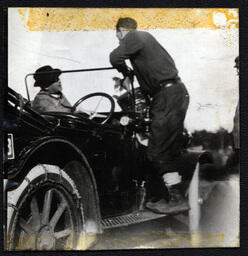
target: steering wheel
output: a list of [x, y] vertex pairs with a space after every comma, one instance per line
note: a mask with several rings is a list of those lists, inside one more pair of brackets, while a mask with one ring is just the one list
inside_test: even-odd
[[[76, 109], [76, 108], [86, 100], [94, 97], [101, 96], [100, 100], [98, 101], [94, 110], [89, 110], [83, 109], [82, 112], [87, 114], [90, 120], [96, 117], [100, 118], [104, 118], [104, 120], [100, 123], [102, 124], [106, 123], [111, 117], [114, 111], [115, 107], [115, 103], [112, 97], [109, 95], [105, 93], [101, 92], [95, 92], [97, 93], [92, 93], [85, 96], [79, 99], [73, 106], [74, 113]], [[98, 109], [101, 102], [103, 98], [107, 98], [110, 103], [111, 104], [109, 113], [105, 114], [102, 114], [98, 113]]]

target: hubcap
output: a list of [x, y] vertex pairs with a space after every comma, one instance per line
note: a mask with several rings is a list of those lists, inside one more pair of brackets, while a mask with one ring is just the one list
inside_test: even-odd
[[46, 227], [43, 227], [37, 236], [36, 244], [36, 248], [39, 250], [50, 250], [55, 249], [55, 245], [56, 241], [53, 230], [48, 226], [44, 226]]
[[[17, 247], [18, 249], [39, 250], [49, 250], [64, 249], [64, 247], [68, 246], [68, 241], [72, 241], [73, 233], [75, 232], [72, 214], [70, 208], [69, 202], [66, 198], [63, 193], [55, 189], [49, 189], [42, 192], [44, 196], [39, 198], [40, 194], [36, 192], [32, 198], [28, 206], [23, 208], [23, 214], [19, 218], [20, 233], [19, 240]], [[25, 214], [30, 216], [26, 220]], [[27, 212], [29, 207], [29, 214]]]

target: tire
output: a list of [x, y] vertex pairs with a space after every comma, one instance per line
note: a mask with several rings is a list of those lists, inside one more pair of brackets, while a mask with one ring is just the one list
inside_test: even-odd
[[82, 245], [82, 233], [84, 221], [83, 206], [82, 208], [81, 196], [75, 182], [70, 177], [66, 172], [57, 166], [45, 164], [38, 164], [30, 170], [18, 188], [7, 193], [7, 250], [62, 250], [85, 249], [79, 246], [79, 240]]

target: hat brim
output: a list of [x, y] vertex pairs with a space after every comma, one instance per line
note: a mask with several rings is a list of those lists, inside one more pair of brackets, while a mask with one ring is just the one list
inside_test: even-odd
[[[62, 71], [59, 69], [50, 69], [52, 70], [41, 72], [37, 72], [39, 73], [34, 74], [35, 84], [34, 82], [34, 87], [49, 87], [52, 83], [57, 81], [59, 76], [61, 75]], [[43, 75], [45, 77], [42, 79]], [[46, 81], [45, 83], [43, 82]]]

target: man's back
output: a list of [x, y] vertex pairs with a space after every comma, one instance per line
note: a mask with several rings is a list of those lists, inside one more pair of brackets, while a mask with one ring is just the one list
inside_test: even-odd
[[168, 80], [178, 79], [178, 72], [176, 68], [173, 60], [166, 50], [165, 50], [151, 34], [147, 32], [134, 30], [129, 32], [120, 42], [120, 46], [113, 51], [110, 56], [110, 60], [113, 66], [117, 67], [125, 59], [130, 59], [136, 74], [138, 80], [142, 90], [149, 93], [154, 91], [159, 87], [161, 82]]

